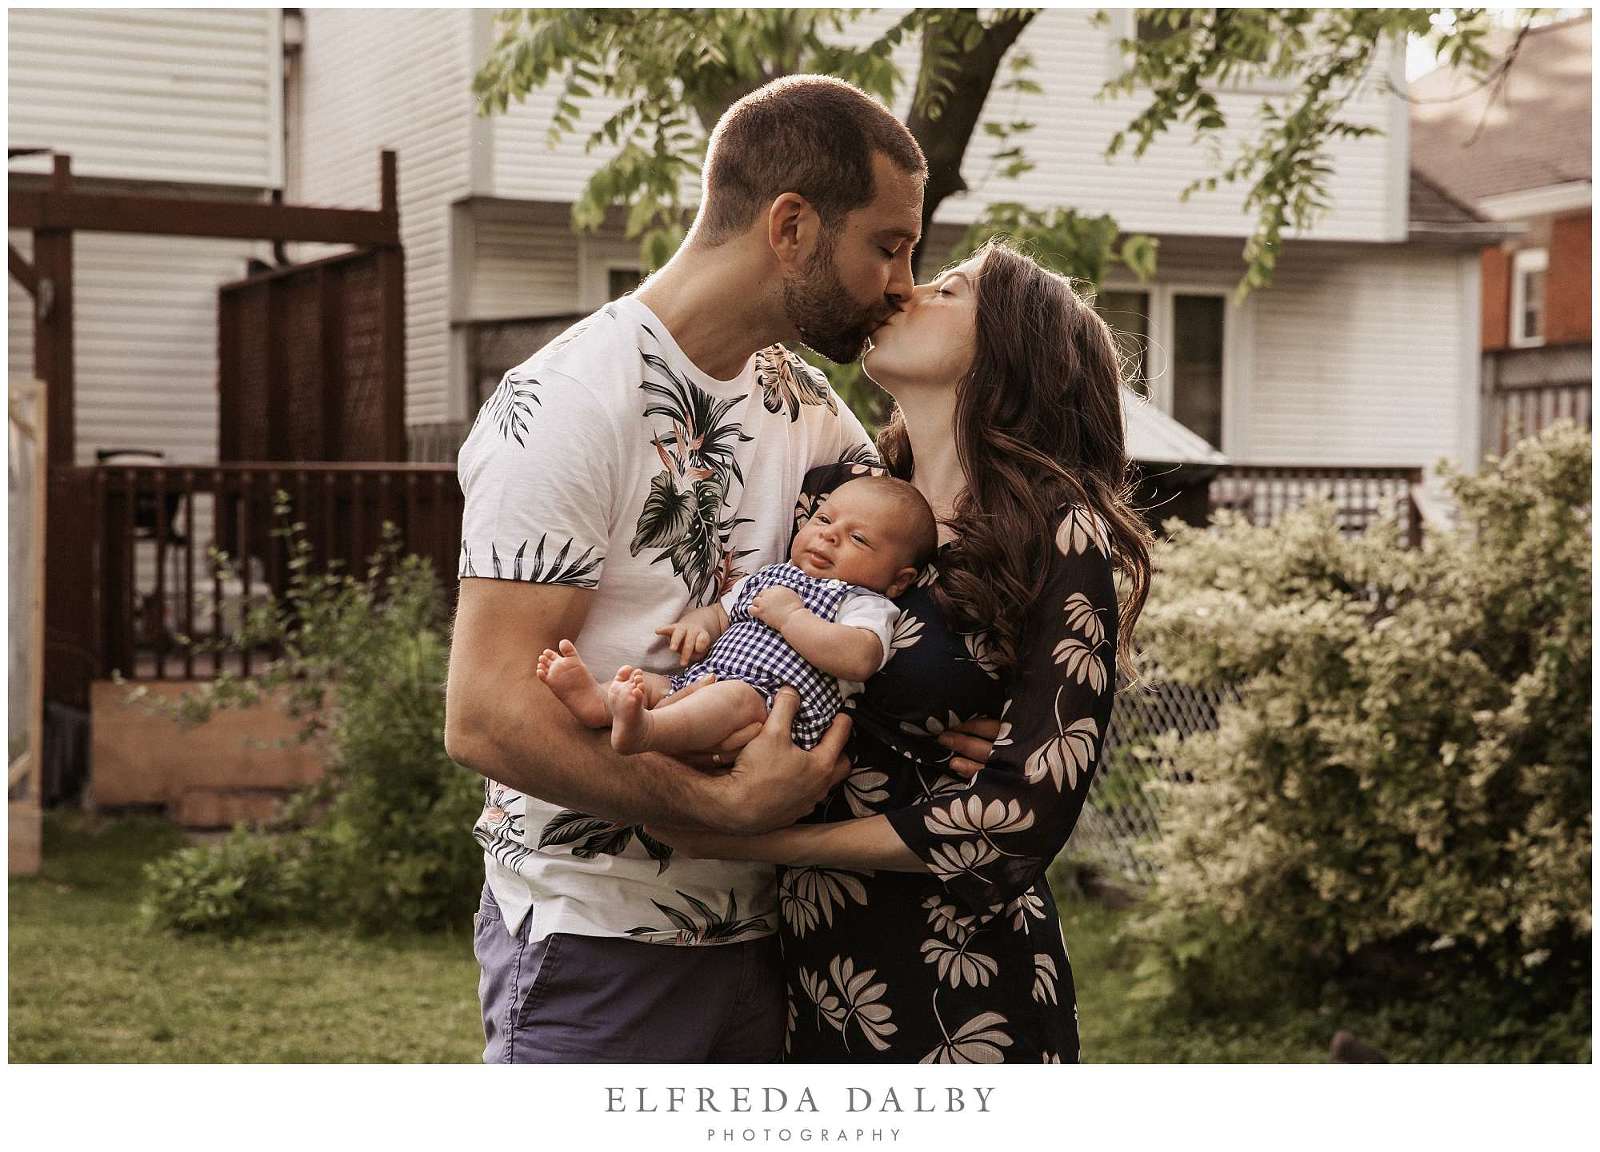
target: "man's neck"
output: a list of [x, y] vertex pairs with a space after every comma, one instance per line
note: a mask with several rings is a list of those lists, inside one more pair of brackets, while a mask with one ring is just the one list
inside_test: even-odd
[[714, 249], [684, 248], [636, 294], [638, 299], [653, 311], [691, 362], [705, 374], [720, 380], [735, 378], [755, 351], [793, 336], [779, 309], [775, 309], [769, 268], [733, 243]]

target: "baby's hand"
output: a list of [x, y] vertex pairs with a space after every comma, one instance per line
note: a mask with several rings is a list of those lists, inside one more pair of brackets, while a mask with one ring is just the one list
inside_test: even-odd
[[667, 637], [669, 646], [679, 658], [681, 665], [686, 666], [704, 657], [715, 639], [720, 636], [724, 628], [720, 606], [715, 604], [690, 611], [674, 624], [656, 629], [654, 634]]
[[752, 617], [763, 622], [776, 631], [781, 632], [786, 622], [795, 612], [804, 610], [803, 602], [797, 593], [785, 587], [769, 587], [758, 594], [753, 601], [749, 610]]

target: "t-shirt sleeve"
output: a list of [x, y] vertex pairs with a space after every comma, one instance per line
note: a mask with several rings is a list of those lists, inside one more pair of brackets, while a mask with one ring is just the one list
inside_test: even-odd
[[882, 646], [882, 654], [878, 667], [880, 671], [894, 651], [892, 646], [894, 630], [901, 612], [893, 602], [882, 596], [871, 592], [851, 596], [843, 602], [835, 616], [835, 623], [870, 630], [878, 637]]
[[620, 455], [616, 423], [592, 391], [578, 381], [529, 363], [510, 370], [484, 405], [460, 454], [458, 470], [464, 501], [458, 577], [503, 579], [591, 588], [597, 586], [604, 565], [617, 496]]

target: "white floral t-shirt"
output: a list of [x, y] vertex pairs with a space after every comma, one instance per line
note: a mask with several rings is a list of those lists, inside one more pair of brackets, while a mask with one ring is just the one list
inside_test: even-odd
[[[581, 321], [506, 375], [482, 409], [459, 454], [458, 472], [465, 498], [459, 577], [566, 584], [595, 590], [585, 625], [573, 639], [593, 674], [604, 683], [624, 662], [669, 675], [678, 668], [656, 628], [724, 595], [741, 577], [787, 556], [793, 509], [807, 470], [843, 459], [874, 459], [867, 433], [819, 372], [779, 345], [757, 352], [735, 380], [715, 380], [697, 369], [648, 307], [626, 296]], [[681, 859], [641, 830], [552, 805], [491, 781], [474, 835], [485, 848], [488, 883], [512, 933], [531, 911], [530, 941], [558, 932], [680, 944], [727, 943], [773, 933], [777, 927], [774, 870], [765, 864]]]

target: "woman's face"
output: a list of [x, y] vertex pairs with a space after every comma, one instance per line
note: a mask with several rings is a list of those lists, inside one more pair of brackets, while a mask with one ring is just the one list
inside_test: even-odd
[[870, 378], [892, 394], [904, 386], [953, 388], [971, 369], [976, 347], [977, 281], [980, 274], [980, 257], [975, 257], [923, 285], [917, 286], [903, 308], [875, 331], [862, 365]]

